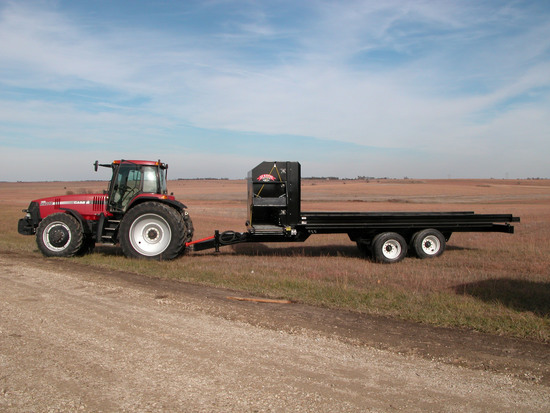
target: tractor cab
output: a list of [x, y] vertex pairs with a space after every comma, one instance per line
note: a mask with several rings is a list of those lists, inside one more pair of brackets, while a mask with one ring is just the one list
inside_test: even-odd
[[167, 195], [166, 176], [168, 165], [160, 162], [120, 160], [121, 161], [115, 161], [111, 164], [99, 164], [96, 160], [95, 167], [96, 171], [99, 166], [110, 167], [114, 170], [107, 194], [107, 210], [111, 213], [124, 213], [133, 199], [143, 194], [152, 194]]

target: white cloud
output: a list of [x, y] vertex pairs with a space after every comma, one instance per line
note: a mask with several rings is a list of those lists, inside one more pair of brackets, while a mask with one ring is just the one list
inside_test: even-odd
[[[195, 34], [191, 31], [179, 33], [159, 25], [153, 30], [127, 24], [123, 27], [90, 21], [56, 8], [11, 2], [0, 9], [0, 85], [14, 90], [0, 99], [0, 139], [24, 135], [52, 145], [74, 140], [102, 145], [107, 141], [122, 149], [129, 138], [135, 145], [154, 146], [154, 140], [171, 140], [181, 124], [207, 129], [249, 132], [265, 135], [297, 135], [385, 148], [417, 150], [459, 166], [473, 153], [492, 167], [494, 150], [505, 142], [509, 149], [527, 130], [536, 147], [521, 147], [521, 161], [526, 171], [541, 163], [541, 149], [548, 151], [550, 64], [550, 24], [526, 25], [530, 18], [516, 8], [502, 8], [498, 2], [487, 6], [475, 3], [435, 2], [357, 2], [345, 6], [332, 2], [320, 2], [311, 7], [309, 18], [295, 25], [278, 26], [267, 11], [255, 9], [233, 26], [237, 31]], [[376, 49], [392, 50], [404, 56], [402, 61], [374, 67], [356, 57]], [[277, 47], [271, 43], [284, 38], [289, 45]], [[77, 94], [89, 92], [91, 98], [78, 100]], [[345, 158], [339, 160], [343, 168], [351, 167]], [[529, 102], [530, 94], [539, 93], [535, 102]], [[257, 48], [269, 43], [273, 49]], [[127, 103], [141, 98], [141, 104]], [[25, 96], [27, 88], [36, 90]]]

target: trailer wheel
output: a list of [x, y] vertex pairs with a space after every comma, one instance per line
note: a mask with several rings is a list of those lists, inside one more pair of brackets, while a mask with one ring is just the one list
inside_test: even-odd
[[395, 263], [404, 259], [407, 253], [407, 244], [404, 238], [397, 233], [391, 232], [385, 232], [387, 233], [382, 233], [376, 236], [373, 241], [373, 256], [376, 261], [383, 263]]
[[70, 257], [75, 255], [81, 250], [84, 237], [82, 227], [76, 218], [66, 213], [55, 213], [44, 218], [40, 223], [37, 229], [36, 235], [36, 239], [39, 250], [47, 257]]
[[184, 241], [187, 231], [183, 216], [175, 209], [168, 205], [157, 202], [145, 202], [130, 209], [124, 217], [120, 225], [120, 243], [124, 254], [128, 257], [163, 260], [170, 260], [176, 258], [182, 253], [185, 246]]
[[412, 245], [417, 257], [422, 259], [440, 256], [444, 252], [446, 243], [445, 238], [440, 231], [433, 229], [428, 229], [417, 232], [413, 237]]

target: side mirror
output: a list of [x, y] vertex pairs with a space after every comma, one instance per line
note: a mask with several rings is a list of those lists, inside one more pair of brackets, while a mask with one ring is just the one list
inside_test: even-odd
[[99, 164], [97, 159], [94, 164], [93, 163], [95, 172], [99, 171], [98, 170], [98, 168]]

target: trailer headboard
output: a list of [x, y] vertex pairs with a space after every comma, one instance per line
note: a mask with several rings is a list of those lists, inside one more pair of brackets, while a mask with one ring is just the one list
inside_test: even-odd
[[260, 225], [269, 225], [283, 227], [294, 226], [300, 221], [301, 183], [301, 167], [299, 162], [283, 161], [264, 161], [248, 172], [248, 202], [249, 206], [248, 219], [251, 226]]

